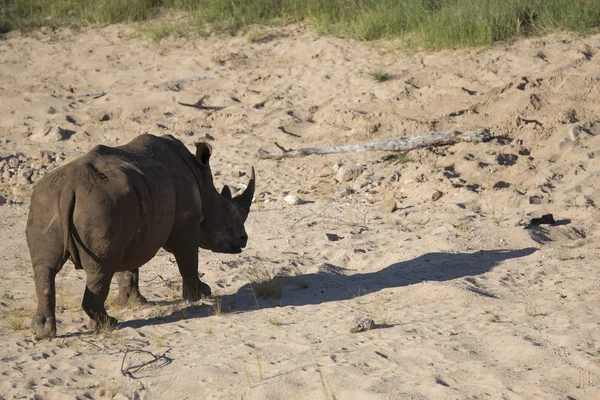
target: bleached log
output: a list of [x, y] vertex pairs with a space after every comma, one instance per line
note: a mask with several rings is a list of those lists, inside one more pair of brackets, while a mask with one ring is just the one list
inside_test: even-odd
[[486, 129], [479, 129], [481, 130], [458, 132], [460, 131], [444, 132], [436, 132], [404, 137], [383, 140], [360, 144], [356, 144], [340, 146], [291, 149], [286, 149], [275, 142], [274, 144], [278, 147], [279, 151], [275, 152], [269, 152], [260, 148], [257, 156], [261, 159], [281, 159], [287, 157], [294, 157], [305, 156], [315, 154], [325, 154], [351, 152], [378, 151], [407, 151], [419, 148], [434, 146], [450, 145], [461, 142], [485, 142], [491, 140], [491, 133]]

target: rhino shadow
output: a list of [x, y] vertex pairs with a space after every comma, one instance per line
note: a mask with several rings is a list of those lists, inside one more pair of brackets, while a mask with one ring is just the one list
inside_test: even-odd
[[[318, 272], [294, 276], [278, 277], [282, 292], [281, 299], [264, 299], [256, 296], [255, 284], [244, 284], [235, 294], [221, 296], [222, 313], [234, 312], [238, 313], [276, 307], [315, 305], [327, 302], [347, 300], [365, 294], [377, 292], [383, 289], [402, 287], [428, 281], [448, 281], [460, 278], [479, 275], [490, 271], [501, 262], [511, 259], [529, 256], [539, 249], [531, 247], [517, 250], [483, 250], [471, 253], [446, 253], [438, 252], [425, 254], [413, 259], [392, 264], [380, 270], [367, 273], [352, 273], [353, 270], [338, 267], [328, 264], [323, 265]], [[189, 318], [199, 318], [212, 315], [211, 307], [207, 305], [190, 305], [161, 318], [151, 318], [143, 320], [123, 321], [120, 326], [136, 328], [145, 326], [169, 323]], [[182, 300], [156, 302], [157, 305], [181, 304]], [[488, 295], [484, 291], [481, 295]]]

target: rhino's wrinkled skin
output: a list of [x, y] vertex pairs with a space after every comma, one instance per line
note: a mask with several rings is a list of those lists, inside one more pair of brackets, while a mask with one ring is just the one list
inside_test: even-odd
[[196, 143], [195, 157], [180, 141], [169, 135], [159, 137], [145, 134], [120, 147], [97, 146], [85, 155], [49, 173], [35, 185], [31, 198], [26, 234], [32, 262], [38, 305], [32, 328], [36, 339], [56, 337], [55, 300], [55, 277], [67, 260], [71, 259], [76, 268], [86, 271], [86, 284], [82, 306], [92, 322], [92, 328], [100, 323], [116, 324], [116, 320], [108, 316], [104, 305], [113, 275], [117, 273], [119, 280], [119, 302], [124, 303], [132, 297], [143, 301], [138, 288], [138, 268], [150, 260], [161, 247], [174, 254], [183, 282], [183, 298], [194, 302], [211, 293], [210, 287], [198, 278], [198, 248], [227, 253], [239, 253], [246, 246], [248, 238], [244, 226], [252, 201], [255, 183], [254, 169], [247, 189], [239, 196], [232, 198], [228, 186], [220, 194], [214, 186], [209, 163], [211, 148], [207, 143]]

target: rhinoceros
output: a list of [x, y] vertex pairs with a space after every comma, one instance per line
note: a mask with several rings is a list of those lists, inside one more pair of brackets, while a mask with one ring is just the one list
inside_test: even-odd
[[55, 278], [67, 260], [86, 272], [86, 287], [83, 295], [82, 308], [90, 318], [91, 329], [95, 329], [101, 324], [116, 325], [117, 320], [106, 313], [105, 304], [113, 274], [117, 274], [119, 285], [118, 302], [124, 302], [133, 297], [143, 300], [138, 287], [139, 268], [153, 258], [161, 247], [174, 255], [183, 281], [182, 297], [193, 302], [211, 294], [211, 288], [198, 278], [198, 247], [222, 253], [239, 253], [247, 245], [248, 237], [244, 227], [249, 212], [255, 189], [255, 173], [253, 167], [248, 187], [235, 199], [226, 185], [220, 194], [215, 187], [209, 163], [212, 150], [206, 142], [195, 143], [195, 156], [178, 140], [170, 135], [157, 136], [144, 133], [125, 145], [114, 147], [99, 145], [86, 154], [44, 176], [33, 188], [26, 230], [27, 243], [30, 251], [38, 305], [31, 327], [36, 340], [56, 337], [55, 300]]

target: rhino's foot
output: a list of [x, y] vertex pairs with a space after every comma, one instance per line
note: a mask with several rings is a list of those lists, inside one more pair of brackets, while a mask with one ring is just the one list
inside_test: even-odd
[[147, 299], [139, 293], [130, 294], [126, 295], [120, 293], [116, 299], [114, 300], [113, 305], [122, 308], [133, 308], [139, 305], [147, 303]]
[[212, 292], [210, 286], [209, 286], [201, 281], [199, 281], [195, 287], [191, 288], [187, 285], [183, 284], [183, 298], [188, 301], [193, 302], [198, 301], [204, 297], [210, 296]]
[[99, 317], [96, 321], [95, 319], [90, 319], [89, 324], [89, 328], [94, 331], [111, 331], [118, 326], [118, 320], [115, 318], [107, 315]]
[[38, 340], [47, 339], [56, 337], [56, 321], [54, 317], [37, 316], [32, 320], [31, 327], [33, 334], [33, 339]]

